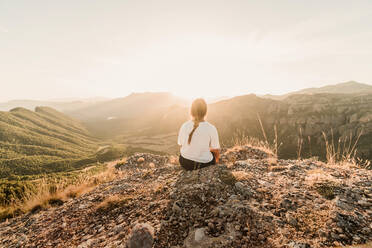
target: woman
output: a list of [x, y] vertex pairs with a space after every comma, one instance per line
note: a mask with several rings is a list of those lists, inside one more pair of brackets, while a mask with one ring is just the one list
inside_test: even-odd
[[204, 120], [207, 112], [207, 105], [204, 99], [199, 98], [193, 101], [190, 112], [192, 119], [183, 124], [179, 132], [178, 143], [181, 147], [179, 161], [182, 167], [187, 170], [193, 170], [206, 167], [218, 163], [220, 146], [217, 129], [211, 124]]

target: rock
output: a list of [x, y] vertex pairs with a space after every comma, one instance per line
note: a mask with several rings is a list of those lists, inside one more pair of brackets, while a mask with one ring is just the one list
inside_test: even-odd
[[205, 237], [205, 228], [199, 228], [195, 230], [195, 235], [194, 240], [197, 242], [201, 242]]
[[[112, 230], [114, 233], [118, 234], [124, 231], [125, 229], [123, 225], [119, 225], [115, 226]], [[99, 232], [104, 230], [104, 227], [100, 227], [102, 228], [99, 230]]]
[[293, 217], [291, 213], [287, 212], [286, 215], [286, 219], [289, 224], [295, 227], [297, 226], [297, 222], [296, 218]]
[[240, 182], [236, 182], [235, 184], [235, 188], [241, 193], [244, 192], [244, 184]]
[[87, 248], [92, 246], [95, 242], [96, 241], [92, 239], [88, 239], [88, 240], [80, 244], [77, 248]]
[[354, 237], [353, 235], [353, 242], [354, 240], [356, 244], [359, 244], [361, 242], [361, 238], [359, 236], [355, 235]]
[[137, 161], [140, 165], [141, 164], [146, 160], [142, 157], [141, 157], [137, 159]]
[[115, 166], [116, 169], [121, 170], [130, 170], [134, 168], [141, 169], [148, 169], [146, 168], [156, 169], [157, 164], [158, 165], [162, 165], [166, 164], [169, 160], [169, 157], [147, 153], [135, 153], [137, 154], [133, 155], [126, 159], [125, 163], [120, 163]]
[[250, 187], [246, 187], [242, 182], [236, 182], [235, 185], [236, 190], [242, 195], [246, 197], [251, 197], [254, 193]]
[[289, 199], [286, 198], [284, 199], [280, 202], [280, 207], [287, 210], [291, 209], [295, 209], [294, 208], [293, 202]]
[[359, 205], [365, 208], [371, 208], [372, 206], [372, 202], [369, 202], [365, 199], [361, 199], [363, 200], [359, 200], [358, 203]]
[[180, 207], [178, 202], [177, 201], [175, 202], [174, 203], [172, 207], [172, 211], [176, 213], [178, 213], [182, 211]]
[[129, 238], [127, 242], [128, 248], [150, 248], [153, 246], [154, 238], [154, 228], [150, 225], [146, 223], [140, 223], [135, 225], [130, 234]]
[[349, 211], [353, 209], [353, 207], [354, 206], [350, 205], [341, 199], [337, 198], [335, 204], [338, 207], [344, 210], [348, 210]]
[[308, 248], [312, 247], [307, 243], [305, 243], [292, 241], [287, 245], [291, 248]]

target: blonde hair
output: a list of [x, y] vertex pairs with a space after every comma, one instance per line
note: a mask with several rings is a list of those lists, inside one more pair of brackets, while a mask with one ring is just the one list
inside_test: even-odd
[[191, 107], [190, 112], [194, 122], [194, 126], [193, 129], [189, 135], [188, 142], [188, 144], [190, 144], [192, 139], [192, 137], [196, 129], [199, 125], [200, 122], [204, 121], [204, 118], [207, 112], [207, 105], [204, 99], [200, 98], [193, 100]]

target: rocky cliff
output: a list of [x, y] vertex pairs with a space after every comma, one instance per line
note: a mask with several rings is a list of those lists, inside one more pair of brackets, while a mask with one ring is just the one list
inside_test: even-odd
[[[265, 140], [259, 120], [260, 117], [269, 143], [273, 143], [275, 136], [274, 127], [276, 127], [278, 136], [278, 143], [282, 143], [279, 150], [279, 158], [297, 158], [298, 142], [302, 139], [302, 157], [307, 157], [317, 156], [324, 160], [326, 151], [323, 131], [327, 134], [329, 140], [333, 139], [336, 147], [339, 141], [342, 148], [344, 143], [348, 144], [351, 136], [353, 144], [361, 132], [361, 136], [356, 147], [358, 156], [365, 159], [372, 160], [372, 94], [326, 94], [300, 95], [292, 95], [280, 101], [258, 97], [254, 95], [248, 95], [236, 97], [208, 105], [207, 119], [217, 127], [222, 143], [231, 146], [234, 142], [233, 137], [249, 136]], [[152, 119], [143, 135], [153, 136], [158, 133], [166, 133], [177, 132], [182, 123], [188, 119], [188, 109], [180, 107], [175, 107]]]
[[[336, 145], [339, 140], [343, 140], [353, 138], [353, 143], [361, 132], [361, 138], [358, 143], [358, 156], [371, 159], [372, 155], [371, 143], [372, 141], [372, 94], [347, 95], [337, 94], [318, 94], [316, 95], [295, 95], [290, 97], [284, 101], [286, 108], [286, 115], [279, 118], [279, 123], [286, 125], [297, 130], [297, 136], [302, 135], [305, 140], [309, 137], [313, 139], [312, 143], [313, 147], [320, 147], [319, 151], [313, 150], [318, 155], [325, 151], [324, 146], [324, 140], [322, 136], [322, 132], [326, 133], [331, 140], [332, 132]], [[309, 152], [309, 142], [304, 142], [307, 147], [306, 152]], [[302, 134], [299, 132], [300, 127]]]
[[277, 160], [264, 152], [244, 145], [223, 152], [221, 164], [190, 172], [183, 171], [177, 163], [175, 158], [148, 154], [137, 154], [127, 159], [126, 163], [118, 164], [117, 171], [123, 175], [120, 179], [103, 184], [78, 198], [67, 201], [58, 206], [45, 210], [38, 210], [0, 224], [0, 247], [135, 247], [142, 242], [142, 247], [290, 247], [333, 247], [342, 245], [365, 244], [372, 240], [372, 171], [353, 167], [330, 166], [314, 160]]
[[281, 101], [276, 101], [268, 99], [263, 99], [252, 95], [239, 97], [226, 101], [214, 104], [209, 107], [208, 120], [215, 124], [219, 131], [224, 142], [230, 141], [235, 131], [239, 131], [238, 135], [244, 134], [251, 137], [256, 137], [264, 139], [258, 118], [258, 115], [262, 122], [269, 142], [272, 143], [275, 137], [274, 126], [276, 126], [278, 135], [278, 143], [282, 143], [279, 152], [279, 157], [284, 158], [297, 158], [298, 146], [299, 139], [302, 143], [302, 157], [306, 157], [317, 156], [324, 159], [326, 150], [323, 132], [327, 135], [327, 138], [330, 142], [333, 134], [333, 141], [336, 147], [339, 141], [342, 148], [345, 142], [348, 146], [351, 136], [352, 144], [356, 141], [358, 135], [362, 133], [357, 145], [357, 155], [362, 158], [367, 159], [372, 159], [372, 94], [316, 94], [312, 95], [292, 95]]

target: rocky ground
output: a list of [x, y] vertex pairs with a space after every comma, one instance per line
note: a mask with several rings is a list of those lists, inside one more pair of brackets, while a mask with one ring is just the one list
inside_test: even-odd
[[56, 207], [27, 214], [0, 224], [0, 247], [126, 247], [130, 232], [137, 223], [148, 223], [153, 231], [154, 247], [284, 247], [300, 248], [315, 247], [334, 247], [348, 245], [366, 244], [372, 240], [372, 171], [353, 167], [330, 166], [317, 161], [278, 160], [260, 150], [245, 146], [224, 151], [220, 164], [196, 171], [187, 172], [180, 169], [176, 158], [146, 154], [136, 154], [117, 166], [118, 173], [123, 174], [120, 179], [103, 184], [78, 198], [70, 200]]

